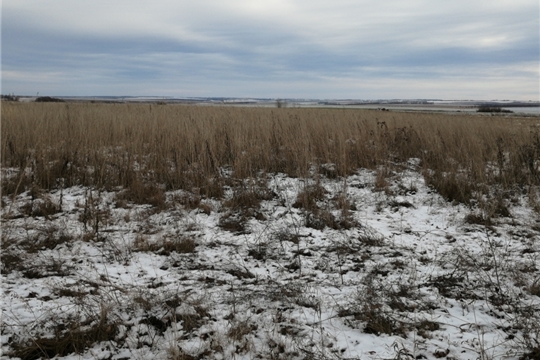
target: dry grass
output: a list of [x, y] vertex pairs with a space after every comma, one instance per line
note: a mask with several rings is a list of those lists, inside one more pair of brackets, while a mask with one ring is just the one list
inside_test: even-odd
[[195, 252], [196, 245], [195, 241], [191, 238], [187, 237], [173, 238], [166, 238], [160, 237], [157, 241], [151, 242], [146, 236], [138, 235], [134, 242], [134, 251], [148, 251], [167, 256], [171, 254], [171, 252], [182, 253], [191, 253]]
[[51, 358], [57, 356], [65, 356], [75, 353], [81, 353], [87, 348], [97, 342], [114, 340], [118, 334], [118, 321], [110, 319], [110, 309], [102, 305], [99, 313], [93, 314], [83, 322], [81, 319], [74, 319], [66, 323], [61, 323], [54, 327], [54, 337], [39, 337], [27, 342], [20, 343], [16, 342], [13, 343], [13, 350], [10, 355], [24, 360], [27, 359]]
[[[339, 320], [366, 333], [406, 337], [413, 331], [426, 340], [441, 329], [435, 319], [410, 315], [433, 309], [419, 288], [431, 286], [440, 297], [460, 301], [482, 299], [493, 308], [506, 308], [526, 352], [522, 358], [535, 358], [538, 353], [536, 308], [522, 308], [517, 294], [540, 295], [533, 240], [538, 227], [520, 236], [525, 246], [516, 250], [530, 260], [519, 270], [510, 269], [510, 253], [496, 240], [497, 218], [512, 217], [513, 201], [526, 194], [528, 203], [540, 214], [540, 130], [537, 119], [474, 115], [417, 114], [335, 109], [286, 109], [197, 107], [178, 105], [7, 103], [2, 104], [2, 192], [10, 197], [27, 190], [17, 203], [5, 198], [6, 219], [23, 218], [42, 225], [20, 231], [14, 227], [2, 234], [2, 274], [56, 282], [48, 302], [62, 296], [75, 304], [109, 303], [111, 299], [121, 299], [98, 309], [87, 318], [58, 319], [60, 327], [46, 328], [47, 323], [34, 322], [45, 331], [11, 339], [10, 355], [25, 358], [50, 357], [81, 353], [98, 341], [136, 347], [153, 346], [169, 332], [180, 334], [170, 345], [170, 359], [206, 358], [225, 351], [221, 344], [234, 343], [236, 354], [250, 353], [260, 341], [258, 327], [268, 316], [264, 304], [277, 303], [270, 332], [289, 339], [300, 339], [299, 325], [287, 319], [287, 308], [303, 308], [320, 317], [327, 310], [313, 279], [308, 278], [312, 270], [323, 272], [346, 287], [368, 273], [358, 285], [358, 296], [335, 303]], [[358, 211], [367, 203], [350, 195], [353, 186], [374, 188], [377, 202], [395, 212], [419, 205], [405, 195], [427, 191], [423, 185], [398, 183], [405, 168], [422, 173], [429, 185], [447, 200], [471, 206], [465, 219], [466, 229], [484, 227], [486, 238], [480, 255], [463, 248], [437, 259], [426, 253], [418, 257], [418, 267], [436, 263], [451, 270], [426, 279], [404, 276], [417, 259], [360, 221]], [[57, 278], [78, 276], [80, 257], [48, 256], [54, 250], [77, 250], [81, 236], [85, 246], [98, 248], [104, 260], [132, 267], [139, 252], [150, 252], [157, 268], [179, 276], [170, 284], [158, 277], [133, 287], [110, 285], [114, 278], [99, 274], [99, 281], [82, 281], [73, 286], [57, 282]], [[188, 292], [162, 293], [170, 286], [179, 289], [197, 287], [206, 295], [220, 290], [232, 295], [232, 316], [223, 317], [212, 307], [188, 300]], [[189, 217], [212, 212], [210, 223], [237, 234], [254, 233], [244, 241], [227, 243], [217, 236], [206, 242], [203, 231], [192, 231]], [[282, 274], [291, 275], [283, 282], [267, 282], [243, 263], [257, 258], [256, 267], [277, 264]], [[275, 171], [299, 178], [294, 199], [279, 193], [281, 187], [270, 181]], [[343, 176], [363, 168], [374, 169], [375, 180], [350, 184]], [[270, 358], [291, 358], [288, 345], [277, 338], [268, 344]], [[199, 337], [208, 340], [196, 356], [175, 343]], [[303, 228], [333, 229], [321, 248]], [[74, 209], [62, 197], [62, 192], [72, 185], [83, 185]], [[224, 265], [206, 263], [205, 251], [219, 251], [233, 259]], [[83, 232], [70, 233], [59, 220], [68, 217], [79, 221]], [[222, 333], [206, 332], [213, 322], [226, 320], [228, 328]], [[510, 294], [504, 286], [515, 281], [520, 290]], [[175, 224], [172, 232], [156, 230], [169, 222]], [[115, 307], [129, 314], [127, 321], [114, 312]], [[126, 241], [121, 230], [131, 217]], [[283, 216], [277, 227], [270, 223], [274, 216]], [[446, 349], [433, 355], [448, 356]], [[409, 229], [405, 236], [418, 236]]]
[[182, 106], [161, 106], [148, 104], [19, 103], [3, 102], [2, 107], [2, 167], [19, 169], [17, 176], [2, 178], [2, 192], [8, 195], [35, 188], [48, 190], [80, 184], [109, 189], [119, 187], [125, 188], [125, 200], [137, 203], [149, 203], [161, 209], [164, 205], [163, 190], [182, 189], [203, 197], [222, 198], [226, 177], [241, 178], [258, 178], [261, 173], [283, 172], [291, 176], [307, 176], [315, 169], [323, 176], [335, 177], [351, 173], [359, 168], [384, 169], [378, 180], [379, 187], [385, 188], [385, 176], [392, 167], [412, 157], [419, 158], [428, 183], [449, 200], [468, 204], [486, 194], [494, 185], [501, 189], [521, 189], [540, 184], [540, 132], [537, 118], [469, 115], [417, 114], [345, 109], [283, 109]]

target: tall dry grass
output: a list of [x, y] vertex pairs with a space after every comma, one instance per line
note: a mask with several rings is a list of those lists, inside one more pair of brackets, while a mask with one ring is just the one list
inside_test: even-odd
[[306, 176], [323, 164], [335, 164], [335, 175], [346, 175], [362, 167], [373, 169], [381, 167], [391, 168], [411, 158], [419, 158], [427, 181], [448, 199], [468, 203], [495, 189], [500, 192], [515, 190], [523, 191], [540, 184], [540, 130], [539, 119], [495, 116], [384, 112], [369, 110], [339, 109], [253, 108], [142, 104], [35, 103], [3, 102], [1, 110], [1, 167], [19, 169], [18, 176], [2, 178], [2, 191], [6, 195], [36, 187], [48, 189], [79, 184], [97, 187], [140, 187], [146, 183], [158, 184], [168, 189], [184, 189], [198, 192], [201, 196], [219, 197], [222, 190], [224, 169], [232, 170], [232, 176], [239, 178], [256, 177], [265, 172], [282, 172], [292, 176]]

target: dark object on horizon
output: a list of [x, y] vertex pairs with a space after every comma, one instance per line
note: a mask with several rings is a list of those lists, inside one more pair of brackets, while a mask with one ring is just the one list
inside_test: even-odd
[[19, 97], [14, 95], [1, 95], [1, 100], [6, 101], [19, 101]]
[[48, 96], [43, 96], [45, 97], [40, 97], [36, 98], [35, 102], [65, 102], [64, 100], [57, 98], [50, 97]]
[[513, 113], [513, 111], [501, 108], [502, 107], [494, 106], [479, 106], [477, 112], [496, 113]]
[[285, 101], [281, 99], [277, 99], [276, 102], [276, 107], [279, 108], [285, 108], [287, 105]]

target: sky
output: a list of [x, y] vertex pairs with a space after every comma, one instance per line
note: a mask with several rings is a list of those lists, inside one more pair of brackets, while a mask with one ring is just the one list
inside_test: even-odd
[[403, 99], [540, 100], [540, 5], [538, 0], [224, 0], [31, 0], [2, 0], [1, 29], [1, 90], [2, 94], [65, 96], [139, 96], [337, 99]]

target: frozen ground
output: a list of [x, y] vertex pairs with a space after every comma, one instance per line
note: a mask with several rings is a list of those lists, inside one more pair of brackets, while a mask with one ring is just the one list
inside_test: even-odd
[[[165, 209], [134, 204], [115, 193], [75, 187], [47, 194], [24, 193], [14, 198], [2, 198], [2, 359], [18, 356], [75, 359], [437, 359], [519, 359], [539, 346], [540, 320], [540, 222], [538, 216], [518, 194], [510, 206], [510, 216], [497, 218], [493, 225], [475, 224], [475, 212], [466, 207], [449, 203], [428, 188], [412, 162], [410, 167], [392, 175], [381, 187], [372, 171], [362, 170], [347, 178], [308, 180], [269, 174], [265, 181], [227, 186], [225, 201], [199, 199], [182, 191], [168, 192]], [[261, 202], [238, 201], [249, 193]]]

